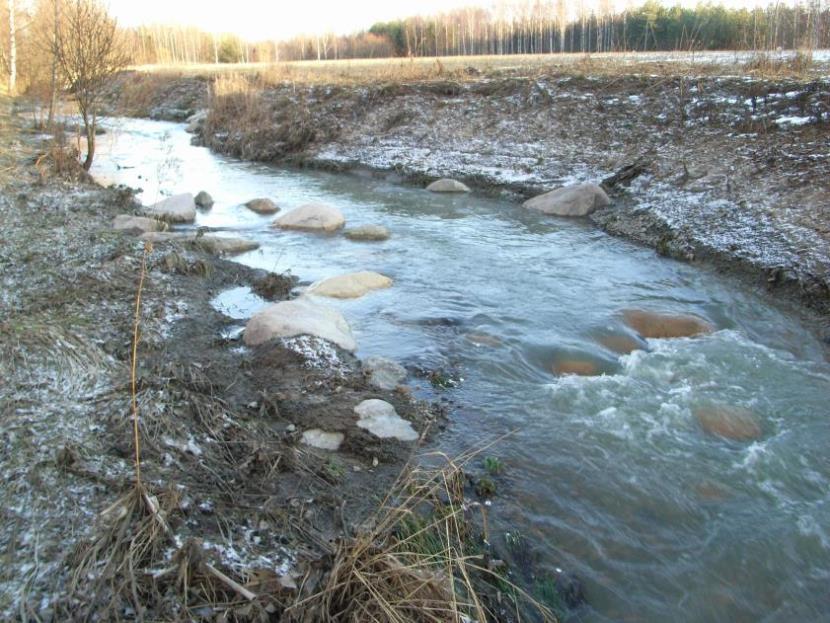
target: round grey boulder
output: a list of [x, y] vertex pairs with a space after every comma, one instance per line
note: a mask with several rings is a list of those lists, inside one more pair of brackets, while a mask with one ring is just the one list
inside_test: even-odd
[[307, 335], [315, 336], [333, 343], [347, 351], [354, 351], [357, 346], [347, 321], [338, 311], [322, 305], [305, 297], [278, 303], [269, 306], [253, 315], [246, 326], [243, 338], [245, 343], [250, 346], [262, 344], [274, 338], [286, 338]]
[[610, 205], [610, 200], [603, 189], [599, 185], [591, 183], [585, 183], [572, 186], [567, 186], [542, 194], [524, 202], [523, 207], [541, 212], [548, 215], [565, 216], [586, 216], [603, 207]]
[[170, 223], [186, 223], [193, 222], [196, 217], [196, 206], [194, 196], [189, 192], [169, 197], [149, 206], [145, 206], [139, 211], [142, 215], [158, 219]]
[[470, 192], [470, 188], [461, 182], [448, 178], [444, 178], [433, 182], [427, 186], [426, 190], [438, 193], [463, 193]]
[[280, 216], [273, 222], [273, 226], [286, 229], [327, 232], [332, 232], [344, 227], [345, 219], [341, 211], [334, 207], [319, 203], [309, 203], [294, 209]]

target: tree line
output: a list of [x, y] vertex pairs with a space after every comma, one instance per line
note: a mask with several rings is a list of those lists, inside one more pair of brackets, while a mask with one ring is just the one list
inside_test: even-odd
[[830, 5], [814, 0], [786, 4], [775, 2], [765, 7], [733, 9], [709, 2], [693, 8], [663, 4], [654, 0], [619, 11], [612, 0], [598, 0], [591, 4], [561, 0], [502, 0], [490, 8], [472, 7], [374, 24], [367, 30], [348, 35], [323, 34], [297, 36], [289, 40], [249, 42], [237, 36], [212, 34], [186, 27], [146, 26], [127, 32], [135, 64], [176, 63], [232, 63], [400, 57], [617, 52], [622, 51], [715, 50], [763, 50], [830, 47]]

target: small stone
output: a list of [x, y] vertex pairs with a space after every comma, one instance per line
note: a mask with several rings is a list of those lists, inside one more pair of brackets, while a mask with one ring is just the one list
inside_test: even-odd
[[337, 451], [344, 440], [344, 434], [337, 432], [329, 432], [318, 429], [310, 429], [303, 432], [301, 441], [305, 444], [320, 449], [333, 451]]
[[287, 425], [286, 430], [288, 432], [295, 432], [296, 430], [296, 425], [293, 424], [293, 423]]
[[403, 441], [416, 441], [419, 436], [410, 423], [399, 416], [392, 405], [385, 401], [377, 399], [370, 399], [362, 402], [355, 407], [354, 411], [359, 417], [357, 426], [367, 430], [374, 435], [380, 438], [393, 438]]
[[280, 209], [273, 201], [267, 198], [256, 198], [245, 203], [245, 206], [252, 211], [261, 214], [273, 214], [279, 211]]
[[401, 365], [394, 361], [383, 357], [374, 356], [366, 359], [363, 363], [363, 369], [368, 375], [370, 384], [382, 390], [393, 390], [406, 378], [406, 371]]
[[344, 231], [344, 236], [349, 239], [355, 241], [383, 241], [389, 239], [390, 233], [387, 228], [379, 225], [362, 225], [357, 227], [351, 228]]
[[204, 209], [209, 209], [214, 205], [214, 201], [210, 194], [205, 191], [201, 191], [195, 196], [194, 201], [197, 206]]

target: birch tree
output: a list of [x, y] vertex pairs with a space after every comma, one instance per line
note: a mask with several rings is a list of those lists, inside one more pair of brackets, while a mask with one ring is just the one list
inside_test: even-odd
[[14, 0], [8, 0], [9, 26], [9, 39], [10, 43], [9, 58], [9, 75], [8, 90], [10, 94], [14, 94], [16, 90], [17, 74], [17, 48], [16, 37], [15, 14], [16, 9]]

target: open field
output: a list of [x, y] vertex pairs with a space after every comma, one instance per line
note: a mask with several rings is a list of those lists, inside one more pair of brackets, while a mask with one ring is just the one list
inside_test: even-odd
[[395, 80], [418, 80], [443, 77], [474, 78], [484, 75], [508, 76], [562, 73], [604, 75], [627, 74], [684, 75], [756, 75], [760, 76], [801, 75], [805, 77], [825, 75], [830, 65], [830, 50], [761, 52], [745, 51], [688, 52], [636, 52], [587, 54], [470, 56], [304, 61], [276, 63], [168, 65], [145, 65], [132, 68], [144, 73], [212, 76], [232, 73], [259, 74], [273, 82], [286, 80], [304, 83], [366, 83]]

